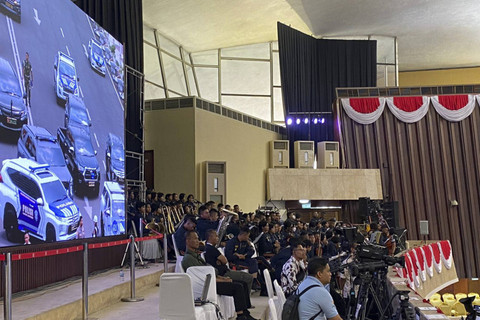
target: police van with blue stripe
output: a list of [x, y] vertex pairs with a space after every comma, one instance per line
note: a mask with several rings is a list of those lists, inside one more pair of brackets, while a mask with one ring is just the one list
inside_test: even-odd
[[60, 179], [49, 169], [49, 165], [41, 164], [29, 159], [20, 158], [4, 160], [0, 175], [0, 214], [6, 234], [8, 240], [14, 243], [22, 240], [22, 232], [29, 232], [31, 236], [47, 242], [75, 239], [81, 215], [79, 209], [70, 197]]

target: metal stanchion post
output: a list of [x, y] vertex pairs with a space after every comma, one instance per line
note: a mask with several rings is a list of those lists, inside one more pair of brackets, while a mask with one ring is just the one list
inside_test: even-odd
[[121, 300], [124, 302], [135, 302], [142, 301], [145, 299], [142, 297], [136, 297], [135, 294], [135, 239], [133, 235], [130, 235], [130, 259], [131, 267], [130, 265], [131, 289], [131, 297], [129, 298], [122, 298]]
[[164, 263], [164, 272], [168, 272], [168, 254], [167, 249], [168, 251], [167, 240], [167, 235], [168, 234], [164, 233], [163, 238]]
[[82, 287], [82, 313], [83, 319], [87, 319], [88, 317], [88, 244], [84, 242], [83, 257], [83, 266]]
[[4, 319], [7, 320], [11, 320], [12, 318], [12, 290], [11, 267], [11, 253], [7, 253], [5, 254], [6, 258], [4, 265], [5, 277], [5, 285], [4, 306]]

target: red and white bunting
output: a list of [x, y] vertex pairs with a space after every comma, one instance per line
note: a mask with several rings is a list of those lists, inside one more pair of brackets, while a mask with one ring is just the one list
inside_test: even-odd
[[384, 109], [385, 103], [385, 98], [345, 98], [341, 99], [343, 107], [347, 115], [355, 121], [361, 124], [370, 124], [378, 120], [378, 119], [382, 114]]
[[441, 273], [442, 270], [441, 255], [439, 247], [437, 243], [433, 243], [429, 245], [429, 247], [431, 250], [433, 258], [433, 263], [435, 268], [438, 273]]
[[430, 278], [433, 277], [433, 255], [431, 250], [428, 246], [424, 245], [426, 246], [422, 246], [421, 249], [425, 263], [426, 269], [426, 271]]
[[446, 240], [438, 242], [438, 246], [441, 252], [441, 259], [446, 268], [449, 269], [452, 267], [453, 260], [451, 244], [448, 240]]
[[424, 260], [421, 248], [417, 247], [412, 250], [414, 252], [417, 263], [417, 266], [420, 277], [423, 282], [427, 281], [426, 274], [425, 262]]
[[386, 101], [390, 111], [400, 120], [407, 123], [412, 123], [420, 121], [427, 113], [429, 109], [430, 98], [427, 96], [420, 96], [416, 97], [387, 97]]
[[475, 95], [465, 95], [452, 95], [432, 96], [431, 100], [434, 107], [437, 112], [445, 119], [449, 121], [456, 122], [460, 121], [468, 117], [473, 111], [475, 107]]

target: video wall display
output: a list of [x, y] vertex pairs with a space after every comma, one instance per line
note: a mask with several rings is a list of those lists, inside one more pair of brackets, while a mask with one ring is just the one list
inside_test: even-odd
[[0, 144], [0, 246], [8, 246], [125, 234], [125, 202], [124, 97], [124, 51], [122, 45], [69, 0], [2, 0], [0, 4]]

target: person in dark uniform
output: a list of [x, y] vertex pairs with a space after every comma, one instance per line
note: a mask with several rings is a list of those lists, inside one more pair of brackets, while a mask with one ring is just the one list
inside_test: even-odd
[[209, 211], [206, 206], [201, 206], [199, 209], [199, 214], [200, 218], [197, 221], [197, 231], [199, 235], [200, 240], [206, 240], [206, 234], [205, 236], [206, 231], [211, 229], [216, 230], [218, 227], [218, 221], [211, 221], [210, 216], [210, 212], [215, 211], [218, 215], [218, 211], [216, 209], [212, 209]]
[[238, 235], [227, 242], [225, 249], [225, 255], [230, 263], [236, 266], [247, 268], [249, 273], [256, 279], [258, 271], [258, 263], [256, 259], [252, 258], [254, 251], [253, 245], [249, 241], [250, 231], [248, 227], [243, 227], [240, 231]]
[[217, 269], [217, 274], [221, 276], [225, 276], [230, 278], [234, 281], [244, 282], [241, 284], [246, 286], [246, 291], [248, 298], [247, 304], [250, 305], [250, 293], [252, 288], [253, 278], [249, 273], [238, 271], [230, 270], [228, 267], [228, 260], [216, 247], [219, 241], [219, 237], [215, 230], [207, 230], [206, 235], [206, 241], [205, 252], [204, 256], [207, 263], [211, 265]]
[[185, 235], [188, 231], [194, 231], [196, 226], [196, 217], [192, 215], [186, 215], [184, 219], [184, 222], [173, 235], [177, 249], [178, 249], [180, 254], [182, 255], [184, 254], [186, 250]]
[[29, 54], [27, 51], [25, 54], [25, 59], [22, 64], [22, 74], [24, 81], [25, 91], [24, 100], [25, 98], [25, 103], [27, 106], [31, 106], [31, 89], [33, 86], [33, 73], [32, 66], [29, 59]]

